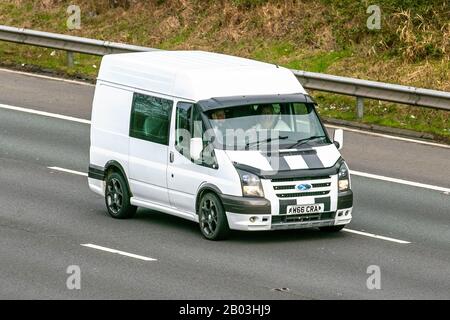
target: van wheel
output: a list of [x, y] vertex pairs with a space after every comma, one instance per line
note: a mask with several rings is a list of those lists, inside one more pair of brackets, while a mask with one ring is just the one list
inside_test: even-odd
[[319, 231], [320, 230], [324, 232], [338, 232], [342, 230], [346, 225], [340, 225], [336, 226], [331, 226], [323, 227], [319, 227]]
[[137, 207], [130, 205], [130, 194], [126, 183], [124, 179], [121, 174], [114, 172], [107, 176], [106, 182], [105, 199], [107, 210], [111, 217], [119, 219], [124, 219], [133, 217], [136, 212]]
[[225, 239], [228, 235], [230, 230], [229, 229], [227, 218], [224, 210], [220, 200], [215, 194], [211, 193], [207, 193], [202, 196], [198, 210], [200, 229], [202, 234], [206, 239], [211, 240], [218, 240]]

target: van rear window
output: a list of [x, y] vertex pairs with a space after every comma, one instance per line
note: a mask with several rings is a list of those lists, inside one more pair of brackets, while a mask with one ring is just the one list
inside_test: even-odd
[[157, 97], [134, 93], [131, 116], [130, 131], [130, 136], [136, 138], [162, 144], [168, 145], [170, 121], [173, 101]]

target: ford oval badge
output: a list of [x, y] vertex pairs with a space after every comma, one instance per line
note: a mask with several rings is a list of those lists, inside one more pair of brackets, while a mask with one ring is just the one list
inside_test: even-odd
[[296, 186], [296, 190], [297, 189], [301, 191], [306, 191], [312, 188], [313, 187], [309, 184], [300, 184]]

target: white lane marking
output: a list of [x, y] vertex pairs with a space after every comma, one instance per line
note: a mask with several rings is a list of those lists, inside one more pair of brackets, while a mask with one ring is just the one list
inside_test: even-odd
[[398, 140], [408, 142], [432, 146], [446, 148], [450, 148], [450, 145], [447, 145], [433, 142], [429, 142], [420, 140], [416, 140], [411, 138], [407, 138], [396, 136], [379, 133], [350, 128], [333, 125], [326, 124], [325, 126], [330, 128], [337, 129], [342, 129], [346, 131], [358, 133], [375, 136], [394, 140]]
[[345, 228], [341, 230], [343, 231], [360, 235], [378, 239], [382, 240], [389, 241], [401, 244], [409, 244], [412, 242], [397, 239], [383, 236], [378, 235], [364, 232]]
[[47, 117], [54, 118], [76, 122], [85, 124], [89, 124], [92, 122], [89, 120], [87, 120], [79, 118], [52, 113], [37, 110], [26, 108], [18, 107], [2, 104], [0, 104], [0, 108], [10, 110], [18, 111], [26, 113], [38, 115]]
[[103, 251], [107, 252], [121, 255], [129, 257], [146, 261], [157, 261], [157, 259], [152, 258], [139, 255], [126, 252], [113, 249], [93, 244], [81, 244], [81, 246], [87, 247]]
[[406, 180], [394, 178], [378, 175], [367, 173], [351, 170], [350, 169], [350, 173], [354, 175], [374, 179], [391, 182], [401, 184], [417, 187], [448, 193], [450, 192], [450, 188], [448, 188], [437, 186], [421, 183]]
[[43, 75], [31, 73], [21, 71], [5, 69], [0, 67], [0, 71], [14, 74], [18, 74], [32, 77], [39, 78], [56, 81], [64, 82], [68, 83], [94, 87], [96, 85], [94, 85], [90, 83], [79, 81], [67, 79]]
[[77, 171], [67, 169], [58, 167], [48, 167], [48, 169], [59, 171], [76, 175], [83, 176], [87, 177], [88, 175], [89, 174]]

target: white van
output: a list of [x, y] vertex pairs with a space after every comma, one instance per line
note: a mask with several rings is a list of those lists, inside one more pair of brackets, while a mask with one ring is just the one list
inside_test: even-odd
[[314, 102], [290, 70], [275, 65], [219, 54], [197, 51], [158, 51], [154, 52], [108, 55], [103, 58], [96, 86], [92, 115], [89, 178], [89, 188], [104, 197], [109, 214], [115, 218], [131, 218], [139, 207], [149, 208], [197, 222], [204, 237], [213, 240], [225, 238], [230, 229], [254, 231], [317, 227], [327, 231], [339, 231], [352, 220], [353, 196], [348, 168], [338, 151], [343, 145], [342, 130], [335, 130], [334, 141], [330, 139], [316, 112]]

